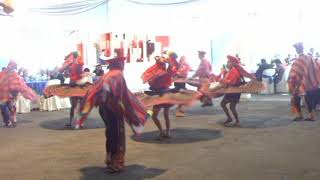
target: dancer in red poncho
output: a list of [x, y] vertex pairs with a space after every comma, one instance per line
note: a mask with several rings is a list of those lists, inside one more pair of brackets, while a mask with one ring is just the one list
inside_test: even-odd
[[[247, 77], [254, 80], [255, 78], [254, 76], [246, 71], [241, 67], [239, 59], [235, 57], [229, 55], [227, 56], [228, 60], [227, 67], [230, 70], [223, 76], [224, 78], [219, 82], [224, 86], [239, 86], [244, 82], [243, 77]], [[224, 123], [224, 124], [228, 124], [232, 122], [232, 119], [226, 105], [230, 103], [230, 109], [234, 117], [236, 122], [235, 124], [237, 127], [240, 123], [236, 109], [236, 105], [237, 105], [240, 99], [241, 93], [228, 93], [230, 94], [225, 94], [223, 99], [221, 102], [221, 106], [223, 109], [227, 117], [227, 119]]]
[[[83, 67], [84, 64], [81, 58], [78, 54], [77, 52], [71, 52], [70, 54], [65, 57], [65, 61], [62, 66], [59, 70], [60, 72], [64, 72], [67, 73], [70, 77], [70, 84], [71, 86], [75, 86], [79, 84], [77, 83], [82, 79]], [[81, 103], [83, 97], [79, 96], [71, 96], [70, 99], [71, 105], [69, 121], [65, 126], [66, 128], [70, 128], [72, 127], [72, 123], [74, 116], [75, 110], [78, 103], [82, 104]], [[76, 124], [76, 129], [81, 128], [83, 128], [83, 124]]]
[[[191, 68], [187, 61], [185, 56], [181, 56], [180, 59], [179, 63], [179, 67], [178, 69], [175, 77], [177, 78], [181, 78], [186, 79], [188, 75], [188, 74], [191, 70]], [[176, 117], [183, 117], [185, 116], [184, 111], [182, 108], [182, 105], [178, 105], [178, 107], [176, 109]], [[179, 90], [182, 89], [186, 89], [186, 83], [184, 82], [176, 82], [174, 83], [175, 89]]]
[[314, 112], [316, 107], [320, 100], [320, 68], [319, 63], [316, 61], [309, 55], [304, 54], [304, 50], [303, 43], [296, 43], [294, 46], [298, 55], [294, 62], [290, 71], [288, 79], [289, 91], [292, 95], [291, 103], [293, 112], [296, 113], [296, 118], [295, 116], [294, 121], [303, 120], [303, 116], [301, 109], [300, 102], [303, 97], [306, 103], [307, 108], [309, 113], [308, 117], [304, 120], [311, 121], [315, 121], [315, 116]]
[[17, 67], [17, 64], [13, 61], [11, 60], [8, 65], [7, 68], [0, 73], [0, 100], [1, 112], [3, 120], [5, 124], [5, 127], [14, 127], [17, 125], [16, 116], [16, 110], [15, 101], [18, 94], [19, 93], [24, 97], [31, 100], [36, 100], [36, 94], [31, 88], [27, 86], [22, 78], [16, 71]]
[[200, 100], [203, 104], [202, 103], [202, 107], [208, 106], [212, 106], [213, 105], [212, 101], [210, 97], [206, 95], [206, 93], [208, 90], [210, 85], [210, 81], [211, 75], [212, 67], [209, 61], [205, 59], [205, 56], [206, 52], [202, 51], [198, 51], [198, 55], [201, 62], [200, 63], [198, 68], [195, 73], [192, 77], [193, 78], [199, 77], [199, 80], [206, 83], [203, 83], [199, 88], [198, 86], [198, 91], [202, 92], [203, 94], [203, 95]]
[[124, 119], [129, 125], [135, 134], [140, 134], [147, 119], [147, 114], [139, 100], [135, 97], [127, 87], [126, 82], [123, 76], [124, 62], [125, 58], [117, 57], [107, 61], [109, 71], [102, 76], [88, 91], [85, 97], [83, 106], [81, 109], [80, 125], [87, 117], [94, 106], [99, 106], [99, 113], [105, 123], [106, 129], [105, 133], [106, 137], [106, 162], [108, 171], [111, 173], [119, 172], [124, 168], [125, 148], [125, 128]]
[[[170, 90], [169, 88], [173, 81], [173, 77], [176, 73], [179, 66], [179, 63], [176, 61], [177, 57], [176, 53], [172, 52], [168, 52], [168, 58], [164, 57], [157, 59], [156, 64], [152, 66], [145, 71], [142, 76], [143, 81], [149, 83], [151, 91], [144, 92], [149, 95], [159, 95], [161, 96], [168, 92], [179, 91], [176, 89]], [[159, 104], [153, 106], [153, 110], [152, 118], [155, 124], [160, 132], [159, 136], [159, 140], [166, 138], [170, 138], [170, 128], [169, 109], [175, 104]], [[165, 119], [166, 131], [164, 132], [161, 124], [158, 118], [158, 115], [161, 109], [163, 109]], [[166, 63], [170, 65], [166, 68]]]

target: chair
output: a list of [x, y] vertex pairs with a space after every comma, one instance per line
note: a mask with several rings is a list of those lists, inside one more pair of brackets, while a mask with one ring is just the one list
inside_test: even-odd
[[275, 69], [267, 69], [263, 71], [263, 75], [262, 82], [265, 86], [267, 88], [262, 91], [261, 90], [261, 94], [273, 94], [274, 92], [274, 84], [273, 79], [271, 83], [270, 82], [270, 78], [272, 78], [272, 77], [275, 73]]

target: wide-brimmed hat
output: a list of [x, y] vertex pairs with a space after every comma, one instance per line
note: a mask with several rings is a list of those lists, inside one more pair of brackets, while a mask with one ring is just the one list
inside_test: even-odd
[[227, 57], [229, 62], [230, 62], [234, 64], [240, 64], [240, 60], [236, 57], [229, 55]]

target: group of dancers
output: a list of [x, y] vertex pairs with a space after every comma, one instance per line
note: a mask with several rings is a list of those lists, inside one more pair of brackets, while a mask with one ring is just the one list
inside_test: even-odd
[[[121, 171], [124, 166], [125, 144], [125, 131], [124, 120], [128, 123], [134, 134], [138, 135], [141, 133], [149, 115], [146, 110], [152, 109], [151, 117], [159, 131], [158, 140], [162, 140], [167, 138], [171, 138], [169, 111], [174, 105], [178, 105], [176, 116], [184, 116], [183, 107], [191, 104], [196, 101], [200, 100], [206, 107], [212, 105], [212, 100], [215, 90], [210, 89], [211, 82], [220, 82], [212, 89], [217, 89], [242, 86], [243, 81], [243, 77], [248, 77], [254, 80], [255, 77], [243, 69], [238, 58], [233, 56], [227, 56], [227, 67], [230, 71], [223, 71], [217, 76], [211, 73], [212, 68], [210, 63], [205, 58], [205, 52], [199, 51], [200, 64], [194, 75], [192, 80], [187, 79], [188, 73], [191, 69], [183, 55], [178, 63], [178, 55], [174, 52], [167, 51], [160, 56], [155, 56], [155, 64], [148, 68], [141, 76], [143, 83], [148, 83], [150, 86], [149, 91], [145, 91], [142, 97], [138, 94], [134, 94], [128, 89], [123, 73], [125, 62], [125, 58], [118, 54], [112, 59], [105, 61], [108, 66], [109, 71], [93, 84], [89, 86], [85, 86], [76, 83], [81, 79], [81, 75], [75, 76], [81, 71], [77, 71], [82, 64], [73, 53], [66, 60], [61, 71], [68, 71], [71, 77], [78, 77], [71, 80], [70, 86], [60, 85], [46, 87], [45, 94], [49, 96], [51, 95], [81, 97], [80, 103], [81, 105], [79, 116], [76, 122], [76, 128], [82, 127], [90, 112], [96, 105], [99, 109], [99, 113], [105, 124], [106, 129], [105, 133], [106, 137], [106, 162], [108, 171], [112, 173]], [[235, 125], [239, 125], [239, 119], [236, 110], [236, 105], [239, 101], [241, 92], [225, 94], [221, 104], [227, 116], [226, 124], [232, 123], [232, 118], [227, 108], [227, 104], [230, 104], [230, 109], [235, 119]], [[190, 81], [194, 81], [193, 85], [197, 86], [198, 91], [186, 90], [186, 84]], [[161, 110], [163, 110], [165, 122], [165, 130], [162, 126], [158, 117]], [[73, 110], [71, 110], [69, 126], [72, 119]], [[174, 88], [170, 89], [170, 86], [174, 83]]]
[[[188, 73], [191, 69], [183, 55], [178, 62], [178, 55], [174, 52], [167, 51], [160, 56], [155, 56], [155, 64], [147, 69], [141, 76], [142, 82], [150, 85], [149, 91], [145, 91], [142, 95], [132, 93], [128, 88], [123, 73], [125, 62], [125, 58], [118, 52], [114, 58], [104, 61], [110, 70], [92, 84], [82, 83], [83, 73], [83, 62], [77, 53], [69, 53], [60, 71], [69, 73], [70, 79], [70, 85], [56, 85], [47, 87], [45, 91], [46, 96], [56, 95], [66, 97], [71, 97], [72, 107], [70, 111], [70, 118], [66, 126], [71, 127], [74, 116], [75, 105], [80, 104], [79, 117], [76, 121], [76, 128], [82, 127], [90, 112], [94, 107], [98, 107], [100, 116], [105, 124], [106, 148], [106, 161], [107, 168], [110, 173], [120, 172], [124, 168], [125, 148], [125, 120], [136, 136], [141, 134], [148, 117], [147, 110], [152, 109], [151, 117], [159, 131], [158, 140], [171, 138], [170, 127], [169, 109], [177, 104], [176, 117], [185, 116], [183, 106], [187, 106], [196, 101], [201, 101], [204, 106], [212, 106], [212, 98], [224, 96], [221, 102], [221, 106], [227, 117], [224, 124], [228, 125], [235, 121], [234, 126], [241, 126], [236, 108], [242, 92], [255, 92], [261, 90], [261, 83], [257, 82], [254, 75], [247, 72], [242, 66], [238, 57], [229, 55], [227, 57], [226, 69], [222, 70], [218, 75], [213, 75], [211, 65], [205, 58], [205, 52], [199, 50], [200, 65], [191, 79], [187, 79]], [[320, 82], [319, 65], [313, 58], [308, 55], [303, 54], [303, 43], [296, 43], [295, 47], [299, 56], [294, 62], [288, 79], [289, 89], [292, 95], [292, 106], [298, 116], [293, 120], [302, 120], [302, 115], [300, 105], [301, 96], [305, 98], [310, 115], [306, 120], [314, 120], [314, 108], [319, 98], [313, 98], [320, 96], [319, 89]], [[27, 99], [36, 100], [36, 94], [23, 81], [16, 72], [17, 64], [11, 61], [5, 71], [0, 73], [0, 103], [2, 116], [6, 126], [11, 126], [16, 123], [15, 116], [14, 100], [19, 93]], [[162, 108], [165, 121], [165, 129], [161, 126], [158, 116]], [[186, 90], [186, 82], [197, 87], [197, 91]], [[251, 79], [253, 86], [246, 86], [245, 77]], [[169, 88], [174, 82], [174, 89]], [[229, 103], [230, 109], [226, 108]]]

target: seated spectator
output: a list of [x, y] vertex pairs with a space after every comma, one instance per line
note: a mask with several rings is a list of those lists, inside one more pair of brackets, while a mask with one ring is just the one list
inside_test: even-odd
[[108, 59], [105, 55], [105, 49], [102, 49], [100, 53], [99, 60], [99, 64], [105, 64], [107, 59]]
[[291, 54], [287, 54], [289, 55], [284, 59], [285, 65], [285, 66], [289, 66], [291, 63], [292, 59]]
[[50, 76], [50, 80], [55, 79], [59, 79], [61, 84], [63, 84], [65, 80], [64, 74], [58, 71], [58, 70], [57, 66], [51, 73]]
[[93, 78], [94, 74], [92, 73], [90, 73], [90, 69], [89, 68], [85, 68], [82, 75], [82, 80], [84, 83], [88, 83], [92, 84], [93, 82]]
[[255, 74], [256, 78], [258, 81], [262, 81], [263, 71], [267, 69], [271, 69], [272, 67], [272, 65], [267, 63], [265, 59], [261, 59], [261, 63], [257, 65], [260, 67], [258, 68]]
[[30, 80], [29, 73], [27, 69], [23, 69], [22, 74], [22, 78], [23, 78], [25, 82], [29, 82]]
[[45, 81], [49, 80], [49, 78], [47, 74], [46, 70], [41, 69], [39, 74], [37, 76], [37, 81]]
[[101, 65], [99, 63], [99, 66], [98, 64], [93, 72], [94, 74], [95, 72], [96, 76], [103, 76], [104, 72]]

